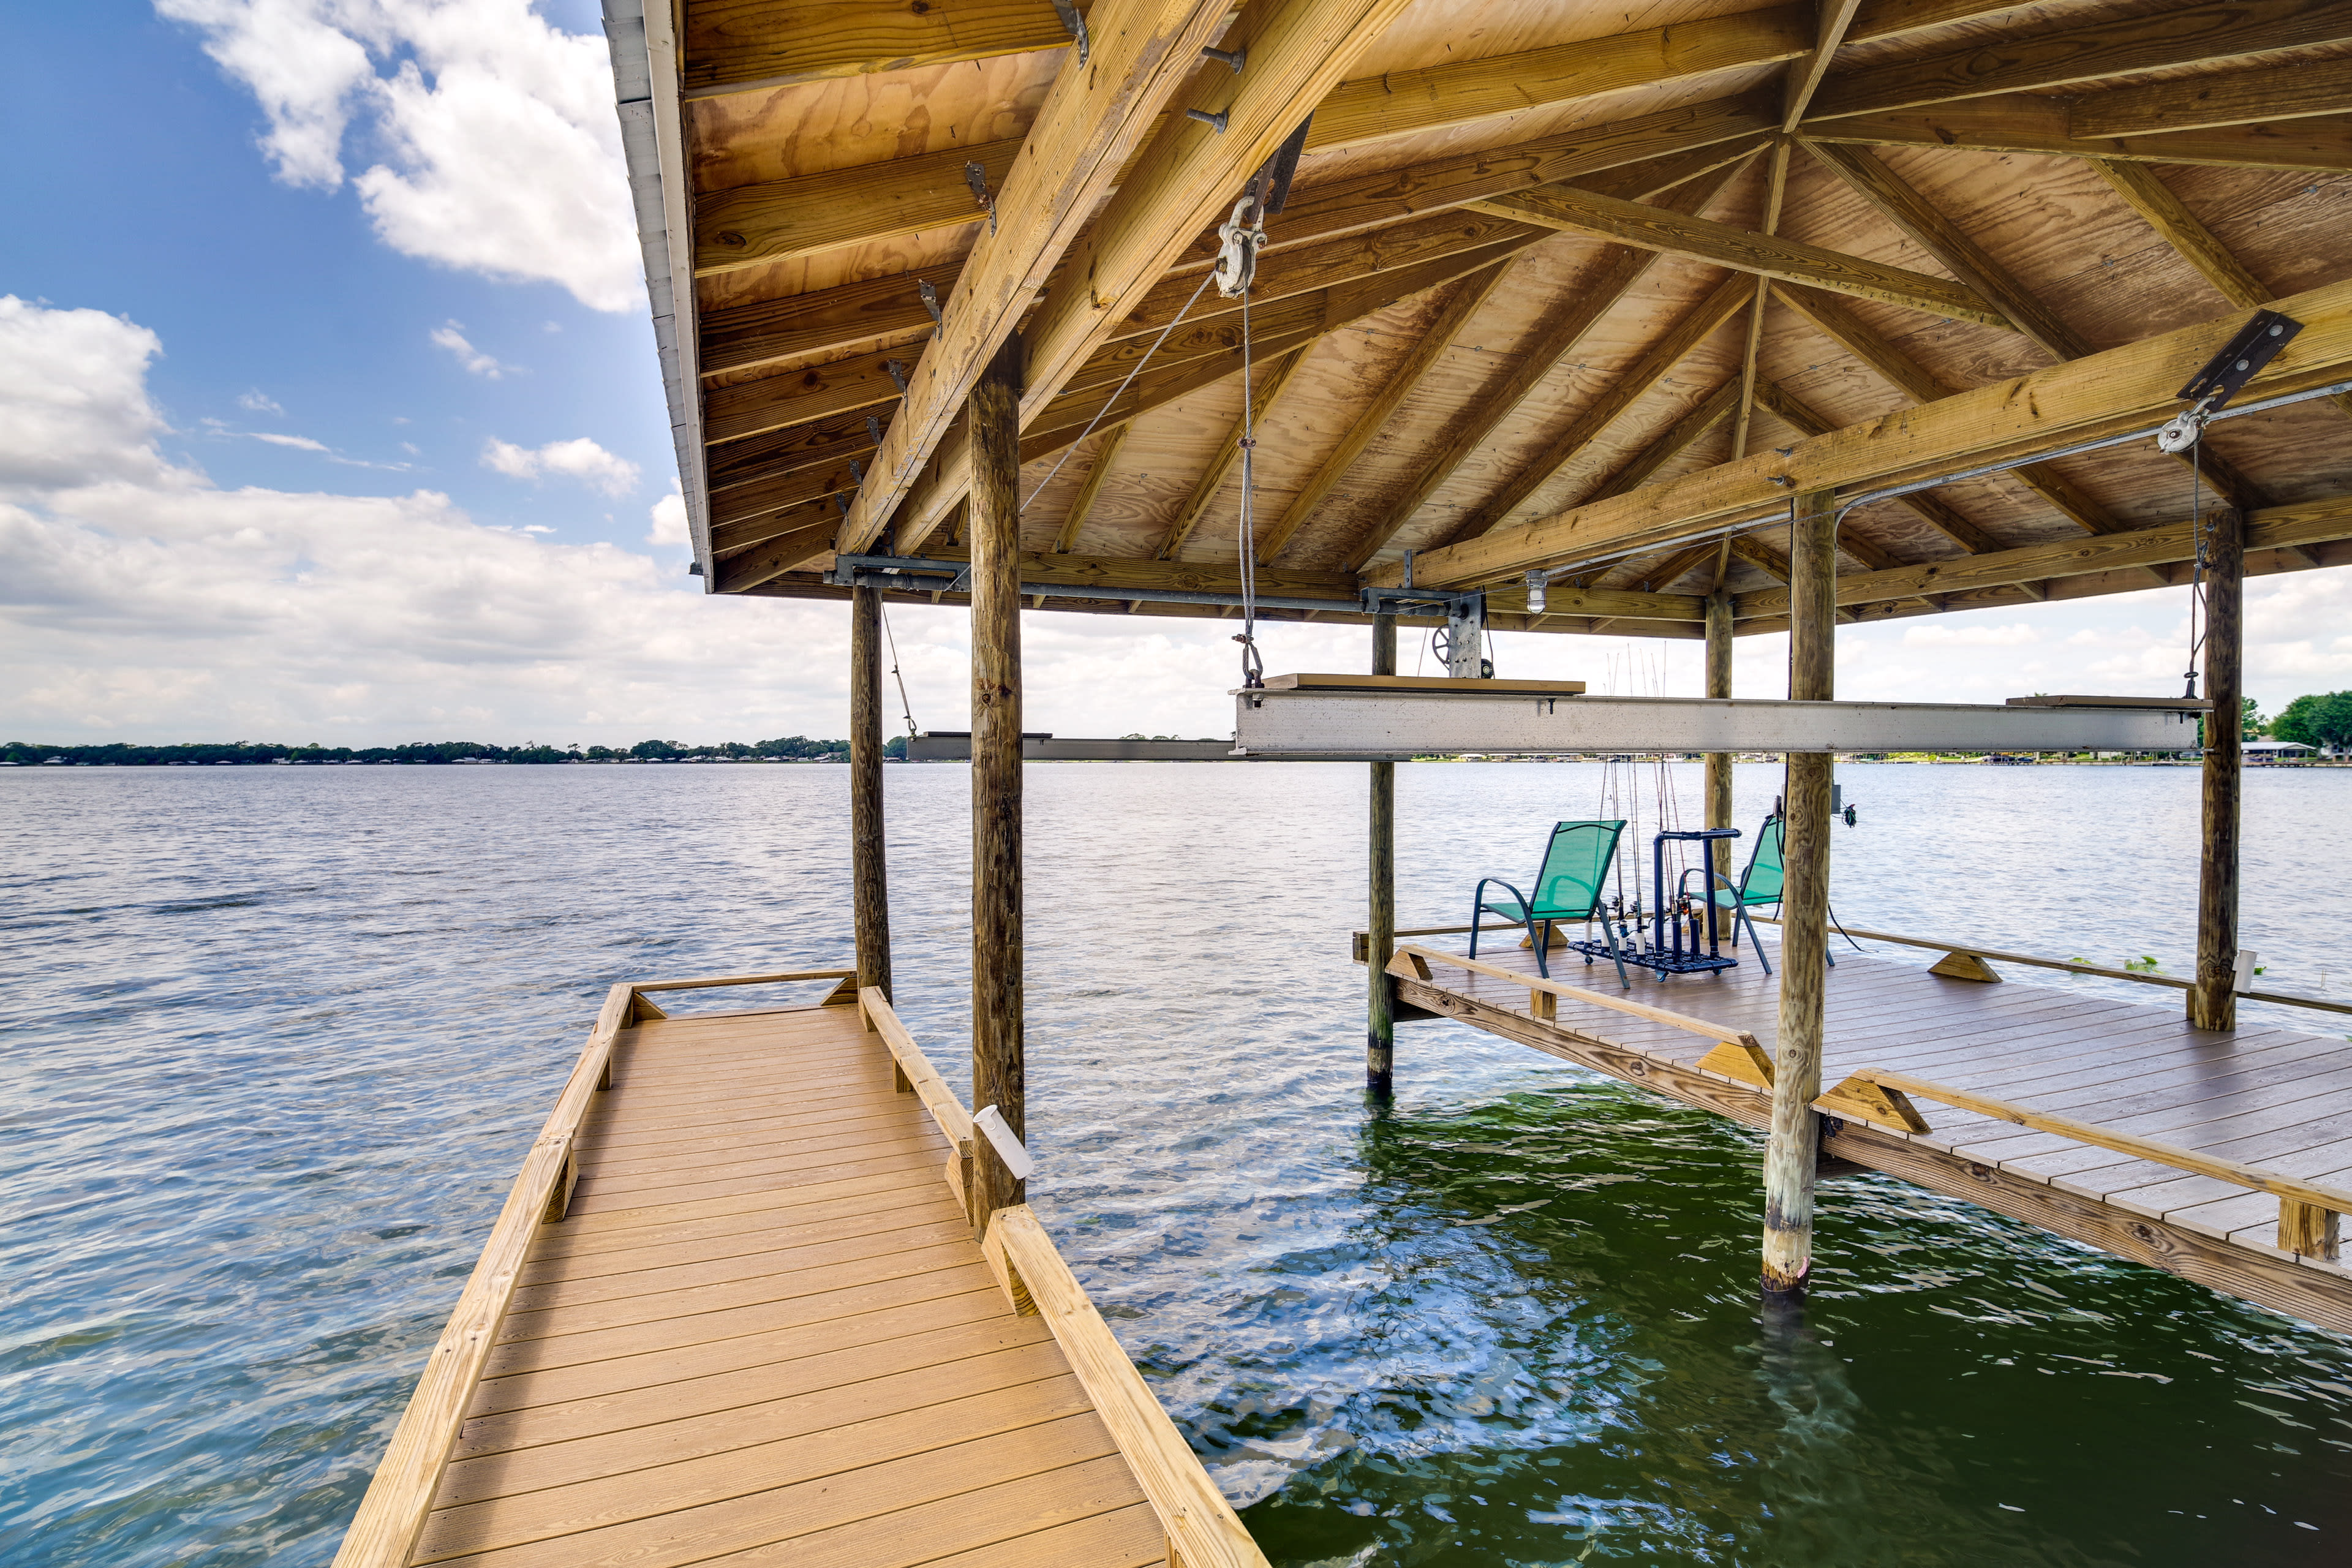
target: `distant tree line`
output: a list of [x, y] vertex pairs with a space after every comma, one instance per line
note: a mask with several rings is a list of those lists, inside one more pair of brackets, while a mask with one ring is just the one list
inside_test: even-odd
[[2322, 748], [2352, 748], [2352, 690], [2300, 696], [2286, 705], [2269, 723], [2266, 731], [2273, 739]]
[[[411, 742], [396, 746], [359, 748], [241, 742], [142, 745], [116, 742], [93, 745], [54, 745], [18, 742], [0, 742], [0, 762], [22, 765], [43, 765], [54, 759], [68, 765], [114, 765], [328, 763], [450, 764], [463, 763], [542, 764], [582, 763], [676, 762], [698, 759], [733, 761], [764, 758], [847, 761], [846, 740], [815, 740], [795, 735], [746, 744], [738, 742], [699, 746], [674, 741], [646, 740], [623, 749], [528, 742], [512, 747], [473, 742]], [[903, 759], [906, 742], [903, 736], [887, 742], [885, 754]]]

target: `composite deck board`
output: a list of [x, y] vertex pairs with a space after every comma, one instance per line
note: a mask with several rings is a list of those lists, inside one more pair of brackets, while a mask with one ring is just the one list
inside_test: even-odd
[[[2212, 1155], [2338, 1185], [2352, 1180], [2352, 1047], [2342, 1037], [2258, 1024], [2233, 1034], [2198, 1030], [2183, 1019], [2176, 995], [2140, 1005], [2008, 975], [1998, 984], [1935, 976], [1921, 966], [1844, 950], [1825, 980], [1824, 1087], [1862, 1068], [1887, 1069]], [[2352, 1321], [2352, 1269], [2275, 1250], [2278, 1199], [2233, 1184], [1925, 1100], [1928, 1133], [1890, 1137], [1942, 1157], [1943, 1170], [1992, 1172], [2063, 1194], [2089, 1225], [2153, 1219], [2242, 1249], [2275, 1276], [2277, 1265], [2311, 1271], [2319, 1289]], [[1553, 980], [1674, 1010], [1731, 1033], [1745, 1030], [1772, 1050], [1780, 988], [1746, 951], [1738, 969], [1666, 980], [1629, 965], [1630, 990], [1605, 960], [1588, 969], [1574, 952], [1551, 956]], [[1570, 1034], [1560, 1053], [1593, 1047], [1623, 1049], [1648, 1060], [1694, 1069], [1714, 1038], [1562, 996], [1553, 1027]], [[1432, 990], [1519, 1016], [1544, 1037], [1522, 985], [1433, 961]], [[1749, 1086], [1710, 1079], [1714, 1108], [1756, 1125], [1769, 1096]], [[1530, 948], [1482, 944], [1481, 960], [1523, 973], [1537, 970]], [[1974, 1195], [1963, 1179], [1944, 1184], [1954, 1195]], [[1766, 952], [1779, 967], [1778, 940], [1767, 940]], [[1640, 1078], [1638, 1061], [1619, 1075]]]
[[919, 1564], [1136, 1566], [1165, 1558], [1165, 1535], [1045, 1322], [1012, 1310], [942, 1177], [949, 1150], [914, 1096], [895, 1091], [890, 1057], [848, 1007], [646, 1021], [622, 1035], [613, 1079], [579, 1138], [579, 1176], [566, 1220], [543, 1228], [527, 1260], [412, 1561], [516, 1568], [615, 1563], [644, 1568], [735, 1561], [869, 1568]]

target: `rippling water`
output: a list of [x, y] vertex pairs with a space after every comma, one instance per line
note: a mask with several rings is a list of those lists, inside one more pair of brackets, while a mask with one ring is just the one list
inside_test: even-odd
[[[1813, 1306], [1801, 1332], [1766, 1331], [1755, 1318], [1758, 1141], [1725, 1123], [1447, 1023], [1401, 1029], [1395, 1106], [1374, 1115], [1361, 1097], [1361, 973], [1346, 957], [1361, 907], [1361, 767], [1057, 765], [1029, 770], [1034, 1201], [1277, 1564], [2303, 1564], [2352, 1561], [2352, 1343], [1879, 1177], [1826, 1186]], [[325, 1563], [604, 987], [616, 979], [840, 962], [849, 951], [845, 769], [776, 767], [33, 770], [0, 774], [6, 952], [0, 1238], [0, 1560], [12, 1564]], [[1861, 825], [1837, 830], [1835, 902], [1848, 922], [2185, 971], [2193, 948], [2194, 770], [1850, 766], [1840, 773]], [[2248, 779], [2246, 932], [2279, 989], [2352, 994], [2350, 773], [2273, 770]], [[1525, 869], [1550, 820], [1594, 814], [1605, 770], [1590, 764], [1401, 768], [1400, 904], [1407, 924], [1456, 921], [1478, 871]], [[964, 769], [891, 770], [894, 920], [901, 1008], [952, 1079], [969, 952]], [[1740, 769], [1740, 821], [1762, 815], [1779, 771]], [[2166, 1006], [2178, 994], [2060, 978]], [[2275, 1020], [2334, 1033], [2344, 1020], [2305, 1013]]]

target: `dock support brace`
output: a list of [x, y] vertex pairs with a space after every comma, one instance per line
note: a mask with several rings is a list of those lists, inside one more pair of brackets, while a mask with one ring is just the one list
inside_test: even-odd
[[2206, 716], [2201, 779], [2201, 844], [2196, 979], [2186, 999], [2188, 1022], [2197, 1028], [2234, 1031], [2239, 901], [2239, 850], [2242, 784], [2242, 608], [2243, 537], [2242, 517], [2233, 510], [2222, 509], [2207, 518], [2204, 694], [2214, 706]]
[[[1386, 969], [1394, 951], [1395, 913], [1394, 858], [1395, 763], [1381, 760], [1370, 763], [1368, 836], [1367, 1088], [1374, 1098], [1384, 1100], [1392, 1093], [1395, 986]], [[1370, 674], [1394, 675], [1396, 661], [1396, 624], [1394, 615], [1375, 615], [1372, 625]]]

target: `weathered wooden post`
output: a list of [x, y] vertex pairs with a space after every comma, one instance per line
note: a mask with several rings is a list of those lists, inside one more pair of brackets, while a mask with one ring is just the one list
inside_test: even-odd
[[[1729, 699], [1732, 695], [1732, 647], [1734, 619], [1731, 595], [1719, 588], [1706, 600], [1706, 695], [1711, 699]], [[1705, 761], [1705, 826], [1710, 828], [1730, 827], [1733, 807], [1733, 756], [1729, 753], [1706, 753]], [[1717, 840], [1710, 846], [1711, 869], [1717, 874], [1730, 875], [1732, 849], [1730, 840]]]
[[2204, 690], [2213, 708], [2205, 720], [2201, 780], [2201, 847], [2196, 979], [2187, 996], [2187, 1018], [2193, 1027], [2233, 1031], [2238, 939], [2240, 821], [2242, 784], [2243, 521], [2235, 510], [2222, 510], [2207, 518]]
[[884, 805], [879, 589], [853, 587], [851, 626], [850, 754], [854, 915], [858, 986], [879, 988], [887, 999], [893, 996], [888, 915]]
[[[1825, 752], [1786, 754], [1782, 948], [1770, 1133], [1765, 1156], [1762, 1284], [1767, 1296], [1790, 1296], [1803, 1291], [1810, 1268], [1819, 1129], [1811, 1103], [1821, 1092], [1827, 931], [1829, 847], [1832, 755]], [[1798, 496], [1790, 542], [1790, 700], [1827, 700], [1834, 698], [1835, 517], [1833, 492], [1819, 491]]]
[[[977, 380], [967, 400], [971, 458], [970, 517], [971, 707], [971, 781], [972, 820], [972, 1105], [975, 1111], [994, 1105], [1015, 1137], [1025, 1142], [1024, 1002], [1022, 716], [1018, 512], [1018, 408], [1022, 377], [1022, 342], [1012, 337]], [[1013, 1175], [988, 1138], [975, 1140], [970, 1215], [977, 1237], [984, 1237], [992, 1212], [1025, 1202], [1024, 1184]]]
[[[1394, 867], [1394, 762], [1380, 761], [1370, 763], [1368, 952], [1367, 1081], [1370, 1093], [1382, 1100], [1391, 1095], [1394, 1045], [1394, 982], [1385, 970], [1393, 956], [1395, 938]], [[1371, 673], [1378, 676], [1396, 673], [1396, 625], [1391, 614], [1373, 616], [1371, 646]]]

